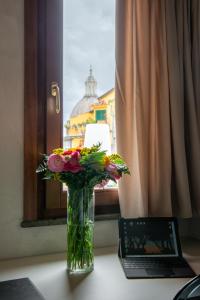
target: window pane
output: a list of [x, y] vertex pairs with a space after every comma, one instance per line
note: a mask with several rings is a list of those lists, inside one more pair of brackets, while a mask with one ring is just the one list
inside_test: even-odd
[[114, 39], [115, 35], [115, 0], [64, 0], [63, 43], [63, 64], [63, 123], [64, 127], [63, 132], [64, 139], [63, 144], [65, 148], [81, 146], [85, 145], [88, 146], [98, 142], [102, 142], [102, 148], [106, 148], [111, 152], [115, 151], [115, 98], [114, 86], [115, 74], [115, 43]]
[[106, 119], [106, 110], [96, 110], [96, 117], [95, 117], [97, 122], [100, 121], [105, 121]]

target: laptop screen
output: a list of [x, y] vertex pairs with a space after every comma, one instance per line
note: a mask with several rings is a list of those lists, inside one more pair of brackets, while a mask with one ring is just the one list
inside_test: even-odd
[[159, 257], [178, 256], [178, 250], [176, 238], [175, 229], [173, 221], [156, 221], [140, 219], [124, 219], [123, 225], [124, 239], [124, 244], [125, 256], [135, 256], [133, 257], [150, 256]]

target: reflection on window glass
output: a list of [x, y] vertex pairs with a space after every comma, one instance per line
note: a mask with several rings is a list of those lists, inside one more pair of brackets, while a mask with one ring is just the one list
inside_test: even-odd
[[110, 152], [115, 152], [115, 142], [116, 138], [115, 131], [115, 96], [114, 85], [115, 63], [114, 51], [115, 4], [115, 0], [64, 0], [64, 39], [63, 94], [64, 115], [63, 116], [64, 123], [63, 138], [63, 144], [65, 148], [73, 147], [88, 146], [98, 142], [102, 142], [102, 147]]

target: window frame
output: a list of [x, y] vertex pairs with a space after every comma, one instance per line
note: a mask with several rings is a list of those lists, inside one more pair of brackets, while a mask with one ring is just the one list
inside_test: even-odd
[[[61, 197], [59, 201], [59, 207], [50, 209], [46, 208], [46, 183], [35, 171], [41, 160], [41, 154], [45, 152], [47, 147], [46, 143], [47, 121], [46, 123], [47, 97], [47, 84], [46, 63], [46, 26], [47, 22], [46, 11], [46, 4], [48, 0], [25, 0], [24, 3], [24, 212], [23, 217], [24, 221], [31, 221], [56, 218], [61, 218], [66, 216], [66, 204], [67, 196], [65, 191], [61, 192]], [[95, 211], [96, 215], [119, 214], [119, 205], [118, 192], [116, 188], [112, 189], [95, 190]]]

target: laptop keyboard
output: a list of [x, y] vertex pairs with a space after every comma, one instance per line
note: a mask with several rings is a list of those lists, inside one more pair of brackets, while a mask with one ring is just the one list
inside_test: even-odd
[[159, 268], [165, 269], [174, 268], [178, 268], [185, 267], [187, 264], [182, 260], [174, 259], [170, 260], [152, 259], [144, 259], [146, 260], [139, 259], [141, 260], [130, 258], [125, 258], [127, 259], [123, 259], [123, 264], [125, 268], [144, 269], [154, 269]]

